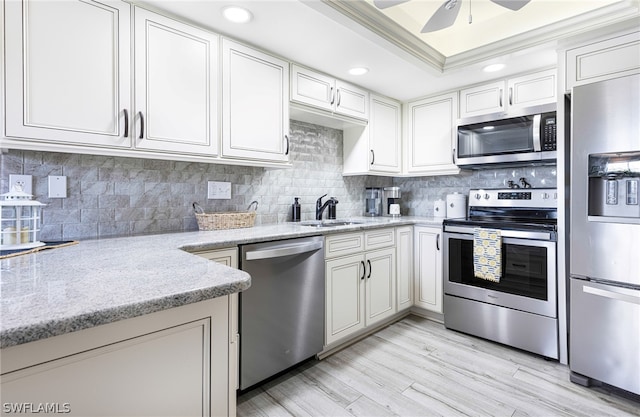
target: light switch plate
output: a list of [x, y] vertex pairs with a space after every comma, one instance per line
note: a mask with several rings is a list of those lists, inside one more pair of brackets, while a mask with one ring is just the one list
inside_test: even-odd
[[17, 184], [21, 184], [23, 188], [22, 189], [25, 193], [33, 195], [33, 180], [31, 175], [23, 175], [9, 174], [9, 191], [13, 190], [13, 186]]
[[48, 176], [48, 182], [49, 198], [67, 198], [67, 176]]
[[208, 194], [207, 199], [231, 199], [231, 182], [226, 182], [208, 181]]

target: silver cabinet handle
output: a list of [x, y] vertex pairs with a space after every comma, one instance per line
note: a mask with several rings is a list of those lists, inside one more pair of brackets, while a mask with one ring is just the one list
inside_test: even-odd
[[337, 105], [335, 106], [339, 107], [341, 103], [341, 93], [339, 89], [337, 91]]
[[367, 276], [367, 280], [368, 279], [371, 277], [372, 271], [371, 261], [369, 260], [367, 260], [367, 261], [369, 268], [369, 272]]
[[501, 87], [499, 94], [499, 107], [503, 107], [503, 90]]
[[129, 119], [128, 110], [126, 109], [123, 110], [124, 114], [124, 135], [122, 135], [126, 138], [128, 137], [129, 123]]
[[456, 150], [457, 149], [453, 148], [452, 153], [452, 162], [455, 166], [456, 161], [455, 160], [456, 156], [455, 155]]
[[440, 238], [440, 234], [438, 233], [436, 237], [436, 245], [437, 251], [440, 251], [440, 243], [439, 245]]
[[320, 242], [313, 242], [315, 243], [284, 246], [276, 248], [260, 250], [250, 251], [245, 254], [246, 260], [252, 260], [267, 259], [288, 256], [311, 252], [322, 249], [324, 243]]
[[290, 142], [288, 136], [289, 135], [285, 135], [286, 144], [286, 148], [285, 155], [288, 155], [289, 153]]
[[366, 267], [364, 261], [361, 261], [362, 269], [362, 276], [359, 278], [362, 280], [364, 280], [366, 273]]
[[512, 105], [513, 103], [513, 89], [511, 86], [509, 89], [509, 105]]
[[375, 158], [375, 154], [373, 149], [370, 150], [372, 157], [370, 165], [374, 165]]
[[330, 92], [330, 104], [333, 105], [335, 101], [334, 88], [335, 87], [331, 87]]
[[138, 112], [140, 119], [140, 132], [139, 139], [144, 139], [144, 117], [142, 111]]

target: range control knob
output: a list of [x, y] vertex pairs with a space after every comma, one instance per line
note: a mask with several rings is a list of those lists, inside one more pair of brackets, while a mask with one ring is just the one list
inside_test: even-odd
[[476, 200], [480, 200], [482, 197], [480, 193], [476, 193], [475, 196]]
[[487, 200], [491, 197], [490, 196], [487, 192], [484, 196], [484, 199]]
[[544, 200], [549, 199], [549, 194], [545, 192], [544, 191], [541, 195], [542, 199]]

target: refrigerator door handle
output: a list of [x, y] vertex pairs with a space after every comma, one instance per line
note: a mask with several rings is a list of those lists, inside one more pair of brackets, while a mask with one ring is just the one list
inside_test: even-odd
[[[602, 289], [589, 286], [585, 284], [583, 286], [583, 292], [594, 295], [621, 301], [635, 304], [640, 305], [640, 291], [638, 297], [630, 294], [625, 294]], [[633, 291], [632, 289], [628, 291]]]

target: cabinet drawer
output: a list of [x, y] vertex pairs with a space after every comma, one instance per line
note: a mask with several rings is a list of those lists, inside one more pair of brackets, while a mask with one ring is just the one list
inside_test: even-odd
[[364, 250], [364, 242], [362, 233], [349, 233], [345, 234], [342, 234], [325, 237], [325, 259], [352, 254], [360, 252]]
[[365, 250], [376, 249], [395, 245], [395, 228], [384, 228], [386, 229], [381, 229], [365, 232], [364, 238], [365, 240]]

